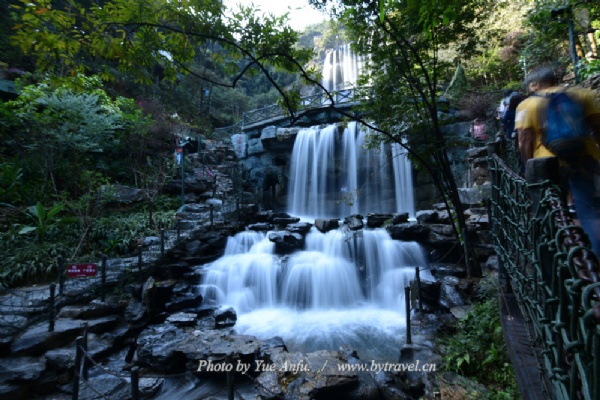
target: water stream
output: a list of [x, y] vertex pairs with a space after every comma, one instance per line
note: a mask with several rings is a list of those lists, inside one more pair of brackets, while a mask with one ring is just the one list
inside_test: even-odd
[[[224, 257], [206, 266], [200, 290], [206, 303], [232, 306], [238, 314], [235, 331], [265, 339], [281, 336], [290, 351], [336, 350], [343, 345], [352, 346], [363, 360], [397, 362], [406, 324], [404, 289], [414, 277], [416, 268], [420, 268], [426, 276], [427, 259], [418, 243], [393, 241], [385, 229], [365, 229], [350, 232], [346, 227], [323, 234], [313, 227], [306, 237], [304, 249], [287, 256], [277, 256], [267, 234], [247, 230], [229, 238]], [[300, 129], [295, 141], [289, 172], [288, 213], [312, 223], [317, 218], [341, 218], [360, 213], [407, 213], [414, 217], [413, 186], [411, 165], [400, 146], [383, 144], [368, 152], [364, 147], [371, 132], [355, 123], [350, 123]], [[355, 82], [362, 64], [345, 46], [327, 54], [323, 71], [323, 85], [329, 90], [348, 88]]]

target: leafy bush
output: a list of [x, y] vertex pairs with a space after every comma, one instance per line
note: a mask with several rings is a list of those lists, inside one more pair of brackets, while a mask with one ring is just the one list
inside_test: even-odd
[[[84, 229], [77, 219], [61, 218], [60, 223], [50, 223], [49, 219], [44, 226], [45, 241], [41, 242], [34, 240], [28, 235], [19, 233], [23, 228], [23, 224], [12, 224], [0, 236], [0, 257], [3, 261], [0, 267], [0, 286], [15, 286], [37, 282], [42, 282], [55, 279], [56, 275], [56, 258], [59, 254], [69, 259], [79, 247]], [[151, 224], [144, 212], [122, 215], [115, 214], [100, 218], [93, 224], [82, 248], [77, 254], [78, 259], [92, 260], [101, 258], [102, 254], [113, 256], [125, 255], [136, 249], [138, 243], [146, 236], [155, 236], [159, 234], [159, 229], [169, 229], [173, 227], [173, 210], [156, 212]]]
[[579, 70], [580, 78], [584, 80], [588, 79], [600, 74], [600, 60], [591, 60], [586, 62], [581, 62], [579, 66]]
[[443, 347], [444, 359], [447, 368], [460, 374], [474, 379], [487, 386], [495, 389], [490, 396], [490, 400], [511, 399], [517, 399], [519, 394], [512, 366], [507, 354], [505, 341], [502, 331], [497, 297], [492, 297], [481, 303], [475, 305], [473, 310], [465, 317], [459, 321], [456, 331], [451, 336], [441, 339], [446, 343]]

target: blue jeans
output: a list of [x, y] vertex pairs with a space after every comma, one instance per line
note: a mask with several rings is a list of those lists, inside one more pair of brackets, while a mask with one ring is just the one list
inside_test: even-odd
[[596, 255], [600, 258], [600, 198], [597, 197], [600, 190], [596, 194], [596, 176], [600, 176], [600, 164], [596, 161], [590, 158], [586, 158], [575, 166], [564, 167], [562, 171], [572, 195], [576, 213], [582, 228], [587, 235], [590, 241], [592, 249]]

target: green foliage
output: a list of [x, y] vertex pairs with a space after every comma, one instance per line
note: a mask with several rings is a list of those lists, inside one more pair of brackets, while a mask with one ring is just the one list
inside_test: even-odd
[[451, 100], [457, 100], [462, 97], [467, 88], [467, 81], [465, 71], [463, 66], [459, 65], [456, 70], [454, 75], [444, 95]]
[[57, 215], [63, 208], [63, 204], [56, 204], [48, 210], [39, 202], [34, 206], [28, 207], [24, 212], [32, 224], [23, 226], [19, 232], [19, 234], [25, 235], [34, 232], [36, 233], [39, 241], [41, 242], [45, 241], [47, 232], [52, 225], [60, 221], [56, 219]]
[[109, 252], [114, 255], [123, 255], [135, 250], [141, 239], [147, 236], [156, 235], [160, 232], [160, 228], [172, 228], [174, 223], [173, 215], [172, 211], [167, 212], [163, 211], [152, 214], [154, 219], [152, 223], [142, 214], [134, 214], [99, 218], [90, 233], [90, 238], [92, 242], [100, 244], [100, 250]]
[[465, 317], [459, 321], [456, 331], [441, 339], [445, 343], [443, 347], [444, 359], [447, 369], [458, 373], [464, 376], [472, 378], [485, 385], [492, 388], [490, 400], [518, 399], [518, 391], [511, 363], [506, 352], [506, 346], [501, 325], [497, 299], [488, 297], [485, 301], [475, 305], [472, 311]]
[[[0, 103], [0, 115], [7, 115], [0, 125], [0, 137], [5, 139], [3, 152], [17, 155], [10, 164], [14, 170], [21, 170], [20, 180], [22, 185], [21, 189], [10, 191], [16, 197], [8, 201], [17, 205], [23, 199], [25, 193], [45, 203], [59, 196], [77, 198], [87, 186], [86, 171], [101, 171], [106, 174], [120, 174], [126, 163], [118, 164], [119, 160], [127, 159], [122, 155], [128, 151], [124, 146], [132, 136], [143, 135], [149, 120], [133, 100], [118, 97], [113, 100], [101, 87], [102, 82], [96, 77], [75, 77], [68, 79], [56, 79], [46, 78], [39, 83], [24, 86], [19, 97], [12, 101]], [[3, 177], [10, 172], [9, 167], [3, 167]]]
[[592, 60], [580, 63], [578, 71], [581, 79], [585, 80], [593, 77], [600, 74], [600, 60]]
[[[0, 286], [15, 286], [54, 279], [56, 275], [56, 257], [60, 255], [69, 258], [80, 244], [83, 228], [79, 222], [63, 218], [59, 224], [56, 212], [50, 209], [42, 219], [46, 233], [46, 242], [33, 241], [29, 235], [18, 234], [23, 229], [23, 224], [14, 224], [0, 233], [0, 255], [3, 261], [0, 265]], [[154, 222], [150, 224], [144, 212], [133, 212], [127, 215], [112, 214], [98, 219], [91, 229], [87, 240], [78, 255], [78, 259], [99, 260], [104, 253], [113, 256], [120, 256], [129, 254], [136, 249], [138, 243], [146, 236], [157, 236], [160, 228], [170, 229], [173, 225], [173, 210], [156, 212], [154, 216]], [[29, 208], [28, 213], [35, 213], [35, 218], [44, 214], [36, 205], [35, 210]]]
[[0, 165], [0, 202], [12, 204], [20, 204], [22, 200], [22, 192], [21, 187], [23, 175], [23, 171], [14, 163], [4, 163]]

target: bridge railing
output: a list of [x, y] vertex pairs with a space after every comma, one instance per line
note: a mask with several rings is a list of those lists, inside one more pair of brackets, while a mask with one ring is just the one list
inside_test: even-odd
[[538, 360], [549, 381], [549, 389], [557, 399], [600, 399], [600, 309], [600, 279], [598, 258], [591, 252], [589, 240], [581, 228], [572, 220], [566, 205], [564, 192], [558, 184], [558, 162], [556, 158], [535, 159], [529, 160], [526, 166], [526, 180], [509, 167], [498, 154], [498, 147], [491, 144], [489, 150], [489, 167], [492, 180], [491, 217], [494, 242], [499, 260], [501, 282], [507, 282], [500, 285], [502, 296], [512, 291], [527, 322], [532, 347], [539, 350]]
[[[302, 97], [298, 110], [298, 112], [302, 112], [331, 106], [333, 101], [334, 105], [348, 104], [364, 100], [364, 97], [358, 98], [354, 89], [344, 89], [328, 93], [324, 92], [317, 94]], [[214, 129], [216, 133], [230, 135], [242, 132], [244, 127], [248, 127], [262, 122], [284, 118], [288, 116], [287, 111], [281, 106], [276, 104], [243, 113], [242, 120], [240, 123], [227, 127]]]

